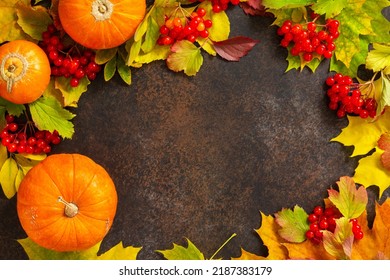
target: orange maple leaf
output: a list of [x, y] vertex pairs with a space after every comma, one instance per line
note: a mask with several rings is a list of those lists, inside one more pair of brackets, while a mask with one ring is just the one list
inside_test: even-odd
[[381, 205], [377, 203], [375, 207], [376, 211], [376, 215], [374, 221], [372, 229], [368, 227], [367, 217], [367, 213], [365, 211], [363, 214], [358, 220], [361, 226], [364, 233], [364, 238], [358, 241], [355, 241], [353, 246], [352, 251], [351, 259], [360, 260], [390, 259], [390, 199], [388, 199]]

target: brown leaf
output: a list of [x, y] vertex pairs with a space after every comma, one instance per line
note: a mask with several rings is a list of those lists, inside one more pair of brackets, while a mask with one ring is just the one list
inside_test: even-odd
[[386, 169], [390, 170], [390, 133], [388, 132], [384, 132], [379, 139], [377, 144], [380, 149], [384, 150], [384, 152], [381, 156], [381, 162]]

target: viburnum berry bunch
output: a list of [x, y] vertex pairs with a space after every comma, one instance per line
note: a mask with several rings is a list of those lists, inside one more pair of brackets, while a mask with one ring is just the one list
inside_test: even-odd
[[165, 24], [161, 26], [159, 30], [160, 36], [156, 42], [160, 45], [171, 45], [178, 41], [185, 39], [193, 43], [199, 37], [203, 38], [207, 38], [209, 35], [208, 27], [209, 29], [212, 25], [212, 21], [209, 19], [203, 19], [207, 11], [203, 8], [199, 8], [194, 12], [193, 12], [187, 17], [182, 18], [175, 16], [170, 17], [168, 16], [165, 17]]
[[327, 78], [325, 83], [328, 86], [327, 95], [329, 98], [329, 102], [328, 107], [332, 110], [337, 111], [337, 115], [340, 119], [348, 114], [358, 115], [362, 118], [366, 118], [370, 117], [373, 118], [376, 116], [377, 104], [375, 98], [366, 98], [362, 94], [359, 88], [360, 84], [354, 82], [352, 78], [347, 75], [343, 75], [337, 72], [336, 74]]
[[[328, 207], [316, 206], [313, 210], [308, 216], [309, 228], [306, 233], [306, 238], [313, 242], [314, 244], [318, 244], [322, 242], [323, 236], [323, 231], [327, 230], [334, 233], [336, 226], [336, 220], [342, 217], [342, 215], [336, 207], [332, 206]], [[364, 235], [360, 225], [358, 223], [357, 219], [351, 219], [350, 221], [352, 224], [352, 232], [356, 240], [362, 239]]]
[[294, 23], [290, 20], [285, 20], [282, 25], [277, 30], [278, 35], [282, 36], [281, 45], [286, 48], [291, 47], [290, 50], [291, 55], [296, 56], [301, 56], [304, 61], [310, 62], [315, 57], [321, 58], [322, 57], [329, 59], [331, 58], [336, 47], [334, 42], [339, 36], [339, 21], [334, 19], [328, 19], [325, 24], [317, 24], [316, 20], [318, 17], [312, 21], [303, 24], [299, 23]]
[[1, 144], [5, 146], [9, 153], [24, 153], [31, 154], [50, 153], [53, 145], [58, 145], [62, 141], [57, 131], [49, 132], [51, 131], [37, 129], [34, 125], [33, 122], [29, 121], [22, 123], [18, 123], [15, 117], [12, 115], [7, 114], [5, 118], [6, 118], [6, 126], [0, 131]]
[[86, 49], [81, 52], [75, 45], [65, 46], [59, 33], [59, 32], [54, 25], [49, 25], [46, 31], [42, 33], [43, 40], [39, 42], [39, 46], [45, 51], [49, 59], [51, 66], [51, 72], [52, 76], [70, 78], [69, 84], [73, 87], [77, 87], [82, 78], [86, 77], [91, 81], [95, 79], [97, 74], [101, 69], [101, 66], [95, 62], [95, 54], [92, 50]]

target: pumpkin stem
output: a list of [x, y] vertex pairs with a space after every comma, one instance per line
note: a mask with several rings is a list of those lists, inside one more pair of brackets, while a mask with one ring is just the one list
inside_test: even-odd
[[25, 75], [28, 67], [28, 63], [25, 57], [24, 57], [18, 53], [10, 53], [5, 56], [1, 62], [0, 69], [0, 74], [2, 79], [7, 82], [7, 92], [11, 93], [13, 87], [15, 83], [22, 79]]
[[64, 204], [65, 206], [64, 212], [66, 217], [72, 218], [78, 214], [78, 210], [79, 210], [76, 204], [68, 202], [65, 200], [60, 196], [58, 198], [58, 202], [60, 202]]
[[98, 21], [103, 21], [108, 20], [110, 19], [113, 12], [114, 6], [109, 0], [96, 0], [92, 2], [92, 8], [91, 13], [97, 22]]

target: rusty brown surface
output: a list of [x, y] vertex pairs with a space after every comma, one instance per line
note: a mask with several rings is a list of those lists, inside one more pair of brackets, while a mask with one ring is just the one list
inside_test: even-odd
[[[226, 258], [239, 256], [241, 247], [258, 254], [266, 252], [254, 230], [260, 226], [260, 211], [268, 214], [299, 204], [309, 211], [326, 196], [326, 191], [341, 175], [352, 175], [358, 159], [348, 158], [350, 151], [339, 144], [329, 142], [346, 124], [346, 120], [338, 120], [333, 112], [328, 110], [323, 85], [328, 72], [328, 63], [323, 63], [314, 74], [308, 71], [300, 72], [293, 70], [286, 73], [285, 50], [279, 47], [275, 27], [269, 27], [273, 19], [246, 16], [239, 8], [229, 12], [232, 24], [231, 36], [244, 35], [261, 41], [249, 54], [238, 62], [227, 62], [217, 57], [211, 57], [204, 53], [204, 62], [199, 73], [194, 78], [169, 71], [164, 62], [155, 62], [133, 71], [132, 86], [127, 86], [117, 77], [107, 83], [101, 77], [90, 85], [88, 92], [83, 95], [75, 112], [77, 116], [74, 121], [76, 132], [73, 139], [62, 143], [54, 152], [81, 153], [89, 156], [106, 168], [115, 182], [119, 196], [118, 212], [113, 227], [103, 242], [102, 252], [123, 240], [124, 245], [142, 246], [139, 259], [158, 259], [162, 257], [154, 250], [171, 248], [173, 243], [185, 244], [183, 237], [189, 238], [208, 258], [233, 232], [238, 234], [220, 253]], [[26, 237], [17, 220], [15, 199], [7, 200], [1, 193], [0, 204], [0, 259], [22, 259], [27, 257], [15, 239]]]

